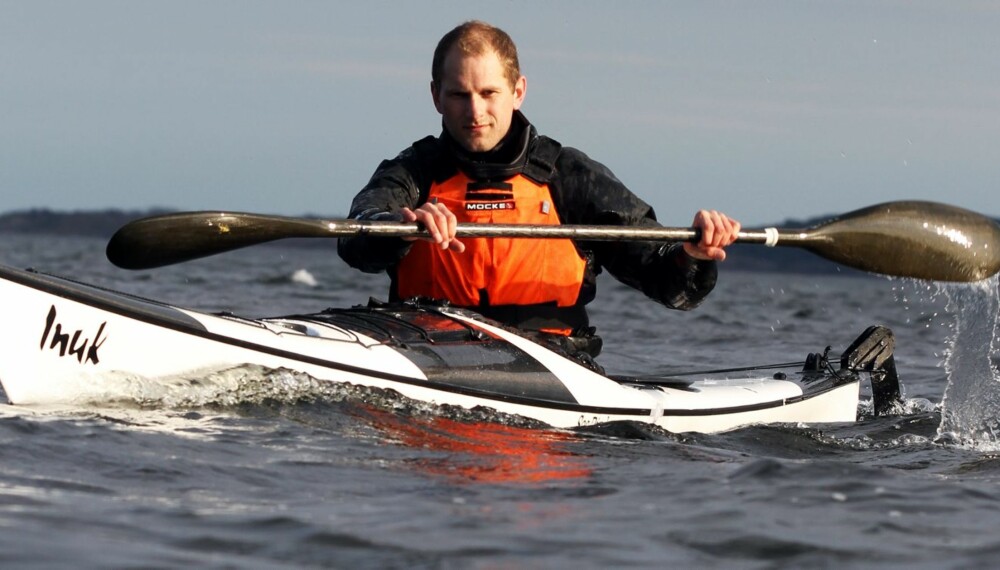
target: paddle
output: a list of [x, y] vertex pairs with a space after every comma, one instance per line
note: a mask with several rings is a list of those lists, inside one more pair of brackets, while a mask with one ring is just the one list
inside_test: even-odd
[[[808, 229], [767, 229], [742, 231], [737, 242], [805, 248], [820, 256], [843, 265], [875, 273], [940, 281], [978, 281], [1000, 272], [1000, 227], [987, 217], [956, 207], [932, 202], [904, 201], [885, 203], [850, 212]], [[323, 238], [368, 235], [390, 237], [422, 237], [428, 234], [415, 223], [307, 219], [242, 213], [194, 212], [156, 216], [127, 223], [111, 238], [106, 251], [110, 262], [125, 269], [146, 269], [159, 267], [285, 238]], [[697, 241], [699, 232], [690, 228], [603, 226], [562, 226], [459, 224], [458, 237], [568, 238], [586, 241]]]

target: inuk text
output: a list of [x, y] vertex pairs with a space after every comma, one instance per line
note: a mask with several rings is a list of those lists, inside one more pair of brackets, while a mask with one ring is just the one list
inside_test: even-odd
[[45, 326], [40, 343], [40, 349], [58, 350], [60, 356], [75, 356], [80, 363], [89, 362], [95, 364], [99, 363], [98, 349], [102, 346], [107, 337], [103, 335], [107, 321], [101, 323], [93, 337], [93, 341], [88, 337], [81, 338], [84, 333], [80, 328], [70, 333], [68, 327], [64, 333], [63, 324], [56, 322], [57, 314], [56, 307], [52, 305], [45, 320]]

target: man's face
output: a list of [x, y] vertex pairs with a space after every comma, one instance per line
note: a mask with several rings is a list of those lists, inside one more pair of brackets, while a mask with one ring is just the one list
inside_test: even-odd
[[504, 73], [503, 67], [495, 52], [491, 51], [479, 56], [465, 56], [456, 49], [452, 49], [443, 61], [441, 86], [430, 85], [435, 106], [442, 115], [445, 129], [462, 147], [471, 152], [483, 152], [491, 150], [502, 140], [510, 128], [513, 112], [521, 107], [526, 89], [526, 80], [522, 75], [512, 88]]

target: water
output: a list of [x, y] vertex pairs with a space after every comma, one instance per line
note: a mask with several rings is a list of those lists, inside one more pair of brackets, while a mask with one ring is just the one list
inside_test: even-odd
[[[664, 310], [606, 278], [592, 312], [607, 347], [600, 360], [612, 373], [647, 372], [790, 361], [830, 345], [840, 350], [869, 324], [884, 323], [897, 333], [897, 363], [905, 387], [906, 409], [897, 416], [874, 418], [864, 408], [857, 424], [818, 428], [795, 426], [754, 427], [717, 435], [672, 434], [642, 425], [614, 424], [578, 430], [558, 430], [481, 411], [438, 409], [378, 392], [318, 387], [307, 378], [284, 371], [242, 370], [240, 378], [205, 379], [208, 386], [250, 380], [245, 392], [145, 389], [142, 398], [74, 409], [0, 407], [0, 562], [4, 567], [397, 568], [815, 567], [962, 568], [991, 566], [1000, 550], [1000, 457], [995, 436], [1000, 409], [995, 353], [996, 285], [939, 287], [900, 280], [723, 272], [720, 285], [704, 306], [688, 314]], [[100, 240], [4, 235], [0, 263], [44, 270], [190, 307], [262, 316], [365, 303], [370, 295], [384, 296], [386, 280], [344, 268], [332, 249], [260, 247], [156, 271], [124, 272], [106, 263]]]

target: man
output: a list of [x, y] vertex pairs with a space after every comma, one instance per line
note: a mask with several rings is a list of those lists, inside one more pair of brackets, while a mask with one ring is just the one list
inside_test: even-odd
[[720, 212], [701, 210], [692, 223], [703, 231], [700, 243], [668, 244], [633, 242], [575, 243], [571, 240], [478, 238], [458, 240], [455, 229], [458, 222], [658, 226], [652, 208], [631, 193], [610, 171], [581, 152], [539, 135], [520, 111], [528, 84], [519, 67], [515, 44], [506, 33], [486, 23], [474, 21], [459, 26], [441, 38], [433, 57], [431, 91], [435, 106], [443, 120], [443, 134], [418, 141], [394, 159], [383, 161], [365, 188], [355, 197], [350, 215], [358, 219], [416, 221], [424, 225], [432, 237], [420, 241], [362, 236], [339, 240], [338, 250], [344, 261], [366, 272], [387, 271], [391, 278], [390, 301], [418, 297], [446, 300], [517, 328], [554, 339], [572, 352], [582, 350], [595, 356], [601, 347], [583, 307], [596, 296], [596, 275], [604, 268], [621, 281], [673, 309], [695, 308], [713, 288], [717, 277], [716, 261], [725, 259], [724, 248], [734, 241], [741, 225]]

